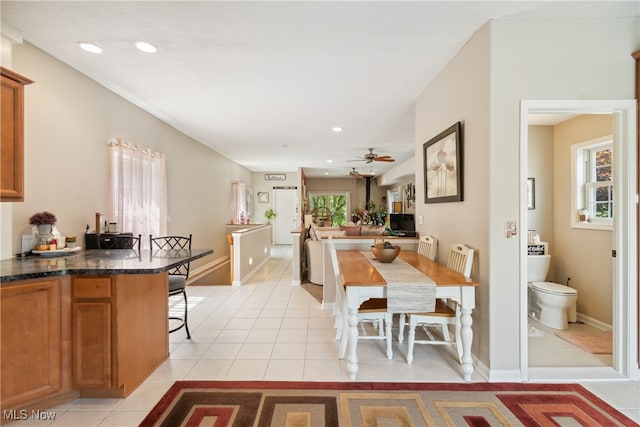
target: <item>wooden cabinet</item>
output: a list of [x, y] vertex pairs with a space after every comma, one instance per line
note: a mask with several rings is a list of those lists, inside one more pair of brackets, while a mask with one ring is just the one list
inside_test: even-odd
[[81, 396], [106, 397], [125, 397], [146, 379], [168, 356], [167, 273], [96, 276], [72, 276], [73, 386], [80, 390]]
[[1, 74], [1, 117], [0, 186], [0, 201], [24, 201], [24, 86], [33, 83], [33, 81], [1, 66], [0, 68]]
[[111, 314], [112, 308], [111, 299], [111, 279], [107, 277], [88, 277], [74, 277], [72, 284], [73, 301], [72, 306], [73, 365], [73, 383], [75, 388], [83, 389], [88, 388], [111, 389], [113, 384], [112, 377], [112, 335]]
[[167, 272], [152, 274], [92, 275], [68, 275], [3, 283], [0, 290], [0, 411], [10, 415], [12, 410], [49, 408], [79, 396], [92, 397], [125, 397], [138, 387], [146, 378], [168, 358], [168, 283]]
[[70, 346], [70, 321], [60, 314], [69, 310], [69, 280], [67, 276], [21, 282], [0, 288], [0, 301], [1, 355], [0, 364], [2, 409], [16, 407], [59, 395], [70, 391], [70, 365], [68, 361]]

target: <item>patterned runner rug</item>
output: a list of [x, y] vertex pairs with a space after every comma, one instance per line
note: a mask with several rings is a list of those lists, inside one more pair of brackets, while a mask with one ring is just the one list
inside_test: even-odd
[[216, 427], [235, 426], [277, 427], [334, 426], [538, 426], [635, 426], [635, 423], [578, 384], [484, 383], [439, 383], [287, 382], [177, 381], [167, 392], [139, 426], [212, 426]]

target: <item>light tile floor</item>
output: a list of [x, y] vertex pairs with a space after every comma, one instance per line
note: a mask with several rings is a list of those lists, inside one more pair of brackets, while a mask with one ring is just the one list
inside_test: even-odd
[[[175, 380], [269, 380], [348, 381], [346, 362], [336, 359], [337, 348], [330, 310], [323, 310], [318, 302], [300, 287], [291, 286], [291, 246], [276, 246], [268, 263], [243, 286], [189, 286], [189, 321], [192, 339], [187, 341], [183, 330], [170, 334], [170, 358], [126, 399], [79, 399], [51, 409], [56, 418], [52, 421], [28, 419], [12, 425], [61, 426], [137, 426]], [[461, 382], [461, 369], [450, 347], [416, 345], [413, 365], [405, 364], [406, 344], [395, 343], [393, 360], [386, 359], [383, 341], [360, 341], [358, 345], [359, 366], [358, 381], [406, 381]], [[636, 382], [588, 382], [583, 385], [636, 421], [640, 421], [640, 385]], [[471, 380], [481, 382], [486, 380], [475, 372]], [[180, 310], [179, 303], [173, 309]]]
[[[577, 347], [555, 335], [558, 331], [541, 324], [534, 320], [529, 319], [530, 334], [528, 339], [529, 361], [529, 367], [599, 367], [612, 366], [612, 354], [593, 354]], [[585, 324], [569, 324], [568, 331], [573, 331], [583, 333], [592, 333], [600, 331], [592, 326]]]

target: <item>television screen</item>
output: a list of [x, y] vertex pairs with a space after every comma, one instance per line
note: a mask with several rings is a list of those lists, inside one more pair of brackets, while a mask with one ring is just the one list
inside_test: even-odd
[[390, 216], [390, 226], [391, 230], [396, 231], [415, 232], [415, 223], [414, 214], [395, 214], [391, 213]]

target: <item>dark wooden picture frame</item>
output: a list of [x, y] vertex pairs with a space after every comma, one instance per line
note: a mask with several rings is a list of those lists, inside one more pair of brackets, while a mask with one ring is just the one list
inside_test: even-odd
[[435, 203], [463, 201], [463, 146], [462, 123], [458, 122], [423, 144], [425, 203]]

